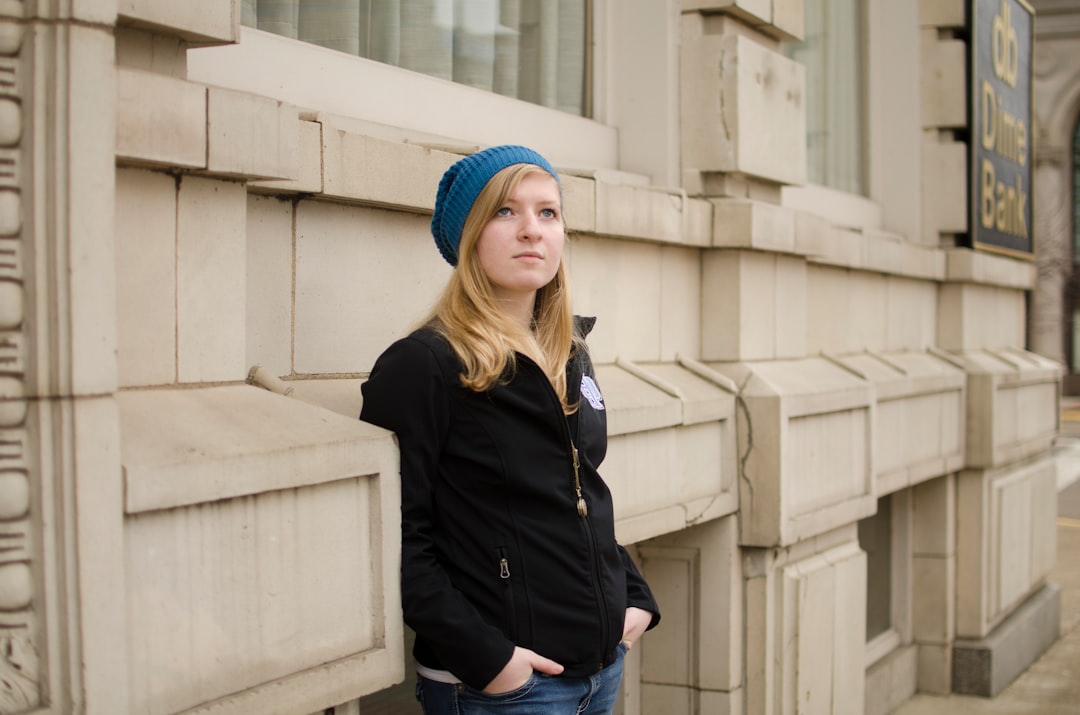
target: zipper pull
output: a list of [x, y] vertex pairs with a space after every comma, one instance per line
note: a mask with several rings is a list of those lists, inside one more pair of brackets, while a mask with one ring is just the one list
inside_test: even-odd
[[505, 580], [510, 577], [508, 562], [506, 558], [501, 558], [499, 562], [500, 572], [500, 578]]
[[572, 442], [572, 447], [575, 487], [577, 499], [577, 511], [580, 517], [586, 517], [588, 513], [587, 505], [583, 497], [580, 483], [579, 472], [580, 463], [578, 450]]

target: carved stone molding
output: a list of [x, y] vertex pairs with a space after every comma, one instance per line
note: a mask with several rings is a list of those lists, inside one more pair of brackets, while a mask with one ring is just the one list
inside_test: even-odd
[[35, 561], [39, 542], [34, 520], [36, 484], [40, 478], [28, 455], [27, 410], [24, 349], [26, 324], [24, 286], [23, 207], [20, 166], [24, 122], [20, 55], [25, 31], [20, 19], [23, 2], [7, 2], [0, 6], [0, 713], [18, 713], [35, 709], [42, 704], [42, 683], [39, 614], [42, 600], [38, 590], [40, 564]]

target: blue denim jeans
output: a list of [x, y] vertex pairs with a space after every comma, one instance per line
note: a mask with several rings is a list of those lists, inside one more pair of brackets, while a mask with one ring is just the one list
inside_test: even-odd
[[591, 677], [567, 678], [534, 673], [524, 685], [513, 691], [497, 695], [489, 695], [463, 684], [447, 684], [418, 676], [416, 695], [426, 715], [609, 715], [616, 702], [623, 672], [623, 661], [626, 650], [624, 644], [619, 644], [617, 657], [613, 663]]

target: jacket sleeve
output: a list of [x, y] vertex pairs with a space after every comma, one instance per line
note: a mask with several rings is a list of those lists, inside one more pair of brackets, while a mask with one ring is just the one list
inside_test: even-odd
[[[393, 344], [377, 361], [367, 382], [362, 386], [363, 402], [360, 416], [362, 420], [395, 432], [400, 450], [402, 551], [401, 556], [401, 588], [404, 619], [447, 669], [471, 687], [482, 689], [501, 671], [513, 653], [514, 645], [496, 628], [485, 622], [471, 603], [453, 585], [437, 554], [433, 488], [438, 473], [440, 456], [449, 426], [449, 397], [444, 376], [431, 347], [414, 338], [406, 338]], [[424, 663], [432, 668], [441, 664]]]
[[652, 621], [646, 630], [650, 630], [659, 624], [661, 616], [659, 607], [646, 581], [624, 547], [619, 544], [618, 549], [626, 571], [627, 595], [627, 606], [640, 608], [653, 614]]

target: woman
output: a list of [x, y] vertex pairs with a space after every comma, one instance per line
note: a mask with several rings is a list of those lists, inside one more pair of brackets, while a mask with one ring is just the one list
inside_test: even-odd
[[431, 227], [439, 251], [456, 270], [425, 325], [385, 350], [364, 386], [361, 419], [396, 432], [400, 446], [402, 490], [402, 599], [405, 620], [416, 633], [417, 695], [426, 713], [608, 713], [616, 699], [625, 651], [660, 619], [658, 608], [645, 581], [615, 538], [610, 492], [596, 471], [606, 452], [606, 415], [583, 339], [595, 321], [572, 316], [562, 252], [565, 239], [561, 189], [556, 173], [542, 156], [521, 146], [497, 146], [464, 158], [447, 170], [439, 184]]

